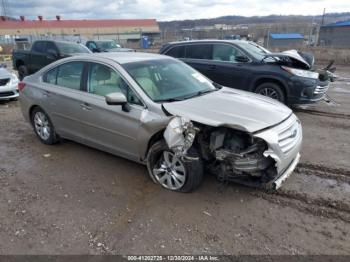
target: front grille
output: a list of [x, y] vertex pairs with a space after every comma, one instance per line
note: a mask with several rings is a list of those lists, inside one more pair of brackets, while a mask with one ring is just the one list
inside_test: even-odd
[[15, 94], [14, 92], [0, 92], [0, 97], [6, 97], [11, 96]]
[[7, 84], [10, 80], [10, 78], [5, 78], [7, 79], [0, 79], [0, 86], [4, 86], [7, 85]]
[[279, 133], [278, 138], [278, 143], [281, 150], [284, 154], [286, 154], [293, 149], [298, 142], [300, 138], [301, 134], [301, 126], [299, 121], [298, 120]]
[[317, 86], [314, 91], [314, 94], [323, 94], [328, 90], [329, 86], [330, 85], [325, 85], [327, 86]]

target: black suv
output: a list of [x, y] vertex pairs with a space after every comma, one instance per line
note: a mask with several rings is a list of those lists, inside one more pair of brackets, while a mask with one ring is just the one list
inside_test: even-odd
[[272, 53], [253, 42], [237, 40], [199, 40], [195, 41], [175, 42], [166, 44], [161, 48], [160, 53], [180, 59], [208, 77], [208, 78], [217, 83], [226, 86], [254, 92], [271, 97], [289, 105], [311, 103], [319, 101], [323, 99], [328, 88], [332, 73], [323, 68], [317, 72], [313, 69], [314, 58], [311, 54], [299, 52], [295, 50], [286, 51], [281, 53]]

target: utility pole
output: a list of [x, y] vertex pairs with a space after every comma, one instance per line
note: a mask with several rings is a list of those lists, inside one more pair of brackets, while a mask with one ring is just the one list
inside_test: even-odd
[[322, 18], [321, 26], [324, 25], [325, 13], [326, 8], [324, 8]]

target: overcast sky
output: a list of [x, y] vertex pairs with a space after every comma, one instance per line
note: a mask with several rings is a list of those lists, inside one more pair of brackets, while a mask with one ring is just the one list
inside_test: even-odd
[[141, 18], [155, 18], [160, 21], [205, 18], [210, 18], [228, 15], [232, 15], [253, 16], [257, 15], [261, 16], [273, 14], [282, 15], [294, 14], [309, 15], [317, 15], [322, 14], [324, 6], [327, 12], [350, 12], [350, 0], [245, 0], [186, 0], [182, 1], [170, 0], [65, 0], [8, 0], [9, 6], [9, 15], [16, 16], [24, 15], [29, 18], [34, 18], [39, 14], [44, 16], [44, 19], [52, 19], [58, 14], [62, 16], [62, 19], [103, 18], [115, 19], [122, 18], [132, 18], [136, 19]]

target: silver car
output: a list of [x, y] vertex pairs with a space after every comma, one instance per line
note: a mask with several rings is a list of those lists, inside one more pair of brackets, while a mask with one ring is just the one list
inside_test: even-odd
[[200, 185], [204, 172], [213, 174], [221, 181], [232, 181], [252, 186], [275, 189], [292, 173], [300, 158], [299, 152], [302, 139], [302, 131], [300, 122], [290, 109], [275, 100], [248, 92], [223, 87], [214, 83], [181, 61], [162, 55], [138, 53], [104, 53], [66, 58], [49, 65], [33, 75], [27, 77], [19, 85], [21, 106], [25, 119], [29, 121], [39, 139], [46, 144], [54, 144], [61, 138], [67, 138], [128, 159], [145, 164], [153, 181], [170, 190], [184, 192], [192, 191]]
[[14, 73], [9, 72], [6, 68], [0, 66], [0, 100], [13, 100], [17, 99], [19, 95], [18, 90], [18, 83], [19, 81], [17, 77]]

